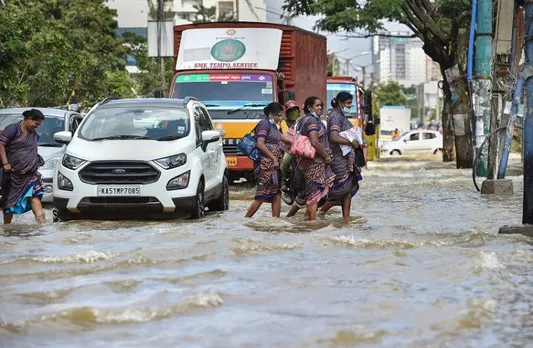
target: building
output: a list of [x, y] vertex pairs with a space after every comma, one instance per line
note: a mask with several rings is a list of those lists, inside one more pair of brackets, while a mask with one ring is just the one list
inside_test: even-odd
[[[166, 12], [174, 15], [173, 21], [175, 25], [186, 24], [197, 20], [197, 8], [202, 6], [207, 9], [215, 7], [215, 13], [213, 18], [203, 20], [217, 21], [215, 20], [229, 19], [241, 21], [266, 22], [267, 17], [267, 13], [264, 0], [162, 0]], [[117, 10], [117, 20], [118, 24], [117, 35], [122, 35], [125, 31], [132, 32], [143, 37], [147, 38], [147, 21], [151, 19], [150, 12], [149, 0], [105, 0], [109, 7]], [[127, 58], [127, 69], [130, 73], [134, 74], [138, 72], [135, 61], [132, 56]], [[158, 0], [151, 0], [153, 5], [156, 6]]]
[[[375, 77], [381, 84], [393, 80], [404, 86], [411, 86], [426, 82], [427, 76], [426, 61], [427, 57], [422, 48], [423, 43], [419, 38], [394, 37], [374, 36], [372, 40], [372, 60], [374, 64]], [[405, 32], [392, 32], [388, 35], [400, 35], [407, 36], [411, 33]]]
[[[174, 13], [174, 25], [191, 23], [196, 20], [197, 10], [198, 7], [210, 8], [215, 7], [216, 11], [214, 17], [209, 19], [215, 21], [222, 18], [229, 19], [234, 19], [240, 21], [266, 22], [267, 14], [264, 0], [162, 0], [166, 11]], [[117, 10], [118, 16], [117, 17], [119, 28], [142, 27], [147, 27], [146, 23], [150, 17], [150, 7], [148, 4], [149, 0], [105, 0], [108, 6]], [[157, 3], [157, 0], [151, 0], [154, 7]]]
[[441, 73], [439, 64], [435, 62], [428, 56], [426, 56], [426, 73], [427, 81], [438, 81], [442, 79], [442, 75]]

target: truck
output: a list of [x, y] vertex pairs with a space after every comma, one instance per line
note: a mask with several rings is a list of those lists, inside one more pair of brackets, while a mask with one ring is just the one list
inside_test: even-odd
[[362, 111], [360, 97], [361, 90], [356, 78], [348, 76], [327, 76], [327, 101], [325, 101], [330, 109], [330, 104], [331, 100], [336, 97], [339, 92], [344, 91], [349, 93], [353, 95], [354, 97], [353, 103], [349, 113], [346, 115], [350, 120], [354, 126], [362, 126], [362, 113], [364, 116], [364, 112]]
[[324, 36], [292, 26], [268, 23], [244, 22], [213, 22], [181, 25], [174, 26], [174, 43], [175, 73], [171, 83], [169, 95], [174, 98], [196, 97], [206, 106], [216, 128], [224, 131], [223, 149], [226, 157], [230, 181], [238, 180], [243, 177], [249, 181], [253, 181], [254, 162], [239, 151], [237, 145], [244, 135], [252, 131], [263, 115], [263, 108], [271, 102], [278, 102], [282, 104], [289, 100], [295, 100], [299, 105], [303, 105], [306, 98], [314, 95], [326, 101], [327, 47], [327, 40]]

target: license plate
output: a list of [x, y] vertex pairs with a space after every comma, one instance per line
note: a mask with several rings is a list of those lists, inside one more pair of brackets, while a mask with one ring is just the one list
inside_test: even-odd
[[237, 164], [237, 158], [226, 158], [227, 166], [232, 167], [232, 166], [236, 166]]
[[100, 196], [140, 196], [140, 186], [97, 186], [97, 195]]

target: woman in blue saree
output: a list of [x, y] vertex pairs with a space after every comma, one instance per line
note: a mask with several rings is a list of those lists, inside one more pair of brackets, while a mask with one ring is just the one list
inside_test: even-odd
[[9, 125], [0, 134], [0, 158], [3, 171], [2, 182], [2, 204], [4, 219], [4, 224], [10, 224], [14, 214], [23, 214], [32, 210], [38, 222], [42, 224], [45, 220], [44, 212], [42, 207], [41, 200], [44, 193], [42, 179], [37, 167], [44, 165], [44, 161], [38, 154], [38, 144], [39, 136], [36, 131], [45, 119], [44, 115], [38, 109], [31, 109], [23, 113], [24, 118], [21, 122]]

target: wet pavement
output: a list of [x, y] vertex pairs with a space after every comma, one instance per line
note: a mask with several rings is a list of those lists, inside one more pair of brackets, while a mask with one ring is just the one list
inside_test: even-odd
[[349, 224], [342, 223], [339, 208], [332, 210], [326, 221], [304, 222], [301, 213], [292, 219], [269, 218], [269, 206], [264, 206], [252, 220], [243, 217], [253, 193], [246, 185], [233, 186], [230, 212], [209, 215], [201, 221], [184, 220], [159, 222], [104, 222], [82, 221], [36, 226], [30, 214], [15, 220], [15, 224], [3, 228], [0, 238], [0, 346], [5, 347], [171, 347], [333, 347], [337, 346], [480, 347], [524, 346], [532, 341], [533, 274], [530, 270], [533, 259], [531, 241], [523, 236], [497, 235], [499, 226], [521, 222], [522, 177], [512, 172], [516, 195], [511, 198], [481, 197], [472, 184], [470, 171], [455, 170], [453, 164], [442, 164], [436, 156], [425, 159], [385, 159], [379, 164], [371, 162], [352, 207], [353, 218]]

